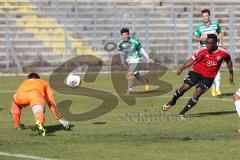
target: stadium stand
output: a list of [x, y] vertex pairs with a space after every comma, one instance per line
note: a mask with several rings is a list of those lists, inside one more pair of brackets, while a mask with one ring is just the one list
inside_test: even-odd
[[[180, 63], [187, 58], [188, 42], [189, 36], [188, 32], [189, 22], [189, 13], [191, 10], [190, 0], [169, 1], [165, 0], [140, 0], [125, 1], [113, 0], [98, 0], [94, 2], [93, 0], [41, 0], [37, 1], [33, 0], [0, 0], [0, 50], [2, 54], [0, 56], [0, 67], [3, 68], [9, 63], [13, 65], [12, 59], [7, 56], [7, 36], [21, 62], [25, 66], [46, 67], [50, 70], [63, 62], [75, 54], [86, 54], [101, 55], [104, 61], [108, 62], [116, 50], [109, 52], [104, 51], [104, 46], [109, 42], [116, 42], [119, 36], [119, 31], [121, 27], [126, 26], [136, 33], [137, 37], [143, 42], [143, 46], [163, 63], [174, 63], [173, 59], [177, 47], [177, 62]], [[214, 2], [216, 19], [220, 22], [224, 36], [224, 46], [229, 47], [229, 11], [235, 8], [235, 40], [236, 58], [238, 57], [240, 41], [238, 28], [239, 28], [240, 2], [235, 0], [223, 1], [225, 0], [219, 0]], [[200, 22], [201, 18], [200, 10], [211, 7], [210, 1], [203, 0], [201, 1], [193, 1], [193, 29]], [[196, 43], [192, 48], [196, 48]], [[175, 15], [175, 24], [173, 19]]]

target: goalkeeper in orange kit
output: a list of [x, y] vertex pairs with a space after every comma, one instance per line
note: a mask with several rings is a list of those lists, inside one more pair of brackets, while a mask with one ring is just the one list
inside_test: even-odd
[[28, 79], [23, 82], [19, 87], [14, 95], [12, 103], [11, 112], [13, 118], [14, 124], [14, 128], [19, 129], [21, 129], [20, 121], [21, 113], [22, 109], [28, 106], [30, 106], [32, 109], [36, 122], [36, 126], [40, 135], [45, 136], [46, 130], [44, 129], [45, 115], [45, 103], [47, 103], [49, 107], [50, 110], [57, 120], [62, 124], [65, 129], [69, 129], [69, 125], [68, 121], [65, 120], [57, 110], [56, 102], [55, 102], [52, 89], [50, 87], [47, 82], [39, 78], [41, 77], [36, 73], [31, 73], [28, 75]]

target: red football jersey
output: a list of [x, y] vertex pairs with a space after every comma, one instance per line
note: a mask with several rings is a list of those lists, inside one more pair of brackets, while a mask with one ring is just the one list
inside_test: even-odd
[[205, 77], [211, 78], [215, 78], [216, 75], [220, 68], [223, 61], [224, 59], [227, 63], [231, 58], [228, 50], [222, 47], [218, 47], [218, 49], [212, 53], [208, 51], [207, 47], [203, 47], [195, 53], [192, 57], [192, 60], [195, 62], [192, 70], [200, 74]]

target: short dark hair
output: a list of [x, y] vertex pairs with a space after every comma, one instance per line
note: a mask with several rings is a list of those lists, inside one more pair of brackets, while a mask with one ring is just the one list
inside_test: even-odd
[[28, 74], [27, 78], [30, 79], [34, 78], [39, 79], [40, 79], [40, 78], [39, 74], [32, 72]]
[[216, 34], [208, 34], [207, 37], [209, 39], [214, 39], [214, 40], [217, 44], [218, 39]]
[[120, 31], [121, 34], [126, 33], [130, 34], [129, 33], [129, 29], [127, 28], [122, 28]]
[[200, 12], [203, 14], [204, 13], [208, 13], [210, 16], [210, 10], [208, 9], [204, 9]]

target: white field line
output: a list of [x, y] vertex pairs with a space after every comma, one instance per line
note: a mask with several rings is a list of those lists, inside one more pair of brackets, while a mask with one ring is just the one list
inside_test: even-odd
[[12, 157], [23, 158], [27, 159], [40, 160], [55, 160], [57, 159], [52, 159], [40, 157], [33, 156], [29, 155], [19, 154], [14, 154], [6, 152], [0, 152], [0, 156]]
[[0, 90], [0, 93], [13, 93], [17, 90]]

